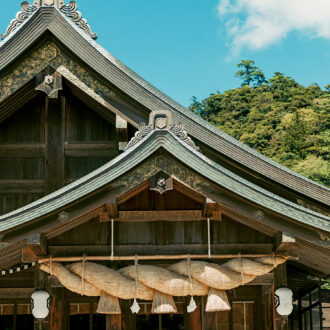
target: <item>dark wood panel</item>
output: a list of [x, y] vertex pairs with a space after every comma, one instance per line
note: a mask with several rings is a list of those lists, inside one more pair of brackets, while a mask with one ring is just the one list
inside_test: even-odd
[[[166, 244], [162, 245], [115, 245], [114, 249], [116, 256], [126, 256], [138, 254], [139, 255], [166, 255], [189, 254], [207, 254], [208, 248], [207, 244], [173, 244], [171, 245]], [[110, 255], [111, 251], [109, 244], [105, 245], [98, 245], [48, 245], [48, 252], [55, 257], [66, 256], [78, 256], [85, 253], [91, 256], [105, 255], [104, 256]], [[272, 251], [272, 244], [215, 244], [211, 246], [213, 254], [234, 254], [238, 253], [247, 254], [270, 254]], [[54, 244], [55, 239], [51, 239], [49, 244]], [[257, 280], [256, 283], [261, 284]], [[270, 279], [272, 281], [272, 275]]]
[[40, 96], [29, 102], [10, 117], [1, 123], [0, 124], [0, 144], [7, 143], [17, 143], [38, 142], [42, 142], [45, 140], [44, 127], [44, 114], [43, 103], [44, 97]]
[[119, 218], [115, 221], [139, 222], [152, 221], [193, 221], [200, 220], [198, 221], [206, 220], [202, 216], [202, 211], [198, 210], [165, 210], [161, 211], [119, 211]]
[[93, 142], [85, 142], [79, 141], [81, 142], [72, 143], [66, 142], [64, 146], [65, 150], [65, 156], [70, 157], [109, 157], [114, 158], [118, 153], [118, 143], [113, 141], [105, 142], [107, 141], [97, 143]]
[[80, 178], [85, 175], [86, 175], [96, 169], [110, 161], [113, 158], [109, 157], [66, 157], [65, 160], [65, 179], [69, 179], [72, 180]]
[[[184, 313], [184, 328], [187, 330], [203, 330], [202, 326], [201, 307], [201, 298], [199, 297], [194, 297], [197, 307], [195, 311], [191, 313]], [[184, 309], [186, 312], [187, 306], [188, 306], [190, 301], [190, 297], [186, 297], [185, 300], [185, 304]]]
[[14, 158], [33, 157], [38, 157], [40, 158], [45, 156], [45, 145], [44, 143], [40, 143], [26, 144], [21, 143], [19, 144], [0, 144], [0, 157]]
[[17, 194], [44, 194], [45, 182], [44, 180], [0, 180], [0, 194], [6, 194], [7, 196], [10, 194], [15, 194], [18, 198]]
[[21, 179], [26, 180], [31, 179], [32, 180], [44, 179], [45, 175], [45, 166], [43, 158], [0, 158], [0, 179], [8, 179], [6, 180], [15, 179]]
[[50, 193], [59, 189], [64, 186], [64, 142], [65, 108], [65, 98], [63, 97], [59, 99], [53, 99], [47, 98], [46, 101], [46, 162], [45, 160], [46, 168], [45, 174], [46, 184], [46, 194]]
[[229, 218], [230, 217], [223, 216], [221, 221], [211, 221], [211, 241], [214, 243], [249, 243], [253, 242], [258, 243], [272, 243], [272, 238], [266, 235], [259, 231], [253, 229]]
[[72, 95], [68, 99], [68, 104], [66, 116], [66, 141], [117, 141], [115, 125], [112, 124], [105, 120], [94, 111], [88, 107], [77, 98]]
[[102, 245], [110, 243], [109, 235], [110, 223], [100, 223], [97, 218], [83, 224], [76, 228], [67, 231], [58, 236], [55, 237], [50, 240], [50, 244], [55, 245]]
[[119, 206], [119, 210], [125, 211], [142, 210], [179, 210], [202, 210], [203, 205], [192, 198], [190, 198], [181, 192], [174, 190], [167, 191], [163, 194], [159, 194], [158, 192], [147, 189], [134, 196], [126, 201]]
[[64, 292], [64, 288], [53, 288], [52, 291], [52, 296], [50, 309], [49, 318], [49, 329], [52, 330], [61, 330], [65, 329], [65, 323], [66, 325], [65, 318], [65, 307]]

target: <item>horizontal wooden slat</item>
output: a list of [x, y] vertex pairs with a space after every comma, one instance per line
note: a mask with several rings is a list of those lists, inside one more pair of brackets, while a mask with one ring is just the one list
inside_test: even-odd
[[18, 298], [24, 299], [22, 298], [30, 299], [31, 295], [35, 290], [35, 288], [0, 288], [0, 298], [3, 299], [20, 299]]
[[0, 144], [0, 157], [16, 158], [29, 157], [44, 157], [45, 155], [45, 144], [39, 143], [33, 143], [29, 144], [14, 144], [16, 145], [8, 144]]
[[91, 143], [87, 142], [78, 142], [76, 143], [66, 142], [64, 146], [65, 152], [65, 156], [72, 157], [108, 157], [115, 156], [118, 150], [118, 142], [114, 142], [110, 141], [110, 142], [95, 143], [95, 142]]
[[45, 181], [43, 180], [0, 180], [0, 194], [11, 194], [15, 193], [16, 194], [42, 194], [44, 193], [45, 185]]
[[[207, 219], [202, 215], [202, 210], [169, 210], [165, 211], [119, 211], [119, 218], [115, 221], [195, 221]], [[220, 218], [213, 220], [221, 220]]]
[[[166, 255], [189, 254], [205, 254], [208, 250], [207, 244], [185, 244], [183, 245], [176, 244], [172, 245], [115, 245], [114, 250], [116, 256], [135, 255]], [[211, 254], [272, 254], [272, 244], [212, 244], [211, 249]], [[85, 253], [88, 255], [100, 255], [109, 256], [111, 253], [111, 249], [109, 245], [99, 245], [95, 246], [48, 246], [48, 253], [57, 257], [64, 256], [62, 257], [81, 255]]]

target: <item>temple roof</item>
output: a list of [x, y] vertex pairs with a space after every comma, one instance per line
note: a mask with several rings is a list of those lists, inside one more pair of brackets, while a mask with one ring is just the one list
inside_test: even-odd
[[[182, 123], [189, 134], [196, 142], [200, 141], [215, 151], [247, 167], [256, 173], [308, 197], [326, 205], [330, 205], [330, 190], [282, 166], [231, 137], [182, 106], [150, 84], [95, 42], [96, 35], [92, 33], [86, 21], [78, 11], [76, 3], [72, 1], [66, 5], [63, 0], [35, 0], [33, 4], [22, 2], [22, 10], [11, 23], [4, 36], [4, 40], [0, 44], [0, 74], [5, 73], [9, 67], [46, 33], [50, 32], [54, 37], [105, 81], [114, 86], [150, 111], [165, 110], [171, 112], [174, 123]], [[110, 182], [119, 175], [145, 159], [159, 149], [165, 149], [168, 153], [189, 165], [194, 163], [194, 169], [231, 192], [273, 211], [286, 216], [305, 225], [311, 226], [329, 232], [329, 218], [304, 208], [266, 190], [242, 178], [221, 166], [193, 148], [185, 144], [172, 132], [152, 131], [138, 144], [104, 166], [74, 183], [21, 209], [0, 217], [0, 232], [8, 230], [65, 205], [100, 188], [106, 182]], [[122, 115], [137, 128], [141, 121], [146, 122], [147, 115], [143, 113], [132, 113], [128, 111]], [[98, 94], [101, 103], [106, 101], [108, 96], [102, 94]], [[0, 105], [10, 96], [0, 99]]]
[[[72, 1], [66, 6], [62, 0], [35, 0], [33, 5], [29, 5], [25, 1], [22, 5], [22, 11], [17, 14], [16, 20], [11, 22], [3, 40], [0, 44], [0, 72], [6, 68], [46, 31], [49, 31], [82, 60], [103, 77], [151, 111], [155, 110], [164, 109], [172, 111], [175, 121], [183, 123], [190, 135], [212, 148], [216, 151], [268, 178], [319, 202], [329, 205], [330, 201], [330, 190], [296, 173], [264, 156], [221, 131], [179, 104], [150, 84], [126, 66], [94, 41], [96, 35], [92, 33], [86, 21], [78, 11], [76, 4]], [[136, 118], [129, 118], [136, 127], [139, 123]], [[70, 25], [72, 33], [67, 33]]]
[[[140, 129], [128, 145], [126, 151], [102, 167], [80, 179], [49, 195], [33, 203], [0, 217], [0, 233], [4, 233], [24, 224], [60, 209], [100, 189], [144, 162], [158, 151], [163, 150], [171, 156], [183, 163], [192, 170], [208, 180], [230, 192], [254, 204], [283, 216], [301, 224], [316, 228], [328, 233], [330, 232], [330, 218], [300, 206], [257, 186], [233, 173], [211, 160], [201, 153], [180, 125], [176, 125], [163, 129], [151, 128], [151, 126], [141, 125]], [[299, 231], [291, 233], [304, 238], [308, 231], [306, 227]], [[319, 241], [321, 245], [326, 244], [322, 238], [315, 237], [315, 242]], [[261, 216], [260, 221], [266, 221]]]

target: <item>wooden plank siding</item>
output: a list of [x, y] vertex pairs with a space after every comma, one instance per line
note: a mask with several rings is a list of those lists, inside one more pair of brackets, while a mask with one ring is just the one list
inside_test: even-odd
[[[97, 107], [93, 108], [93, 103], [87, 105], [80, 101], [68, 88], [59, 93], [59, 98], [49, 99], [42, 93], [37, 93], [35, 97], [15, 111], [11, 111], [11, 115], [0, 123], [0, 214], [4, 214], [34, 201], [49, 193], [53, 192], [98, 168], [120, 154], [118, 143], [122, 137], [118, 135], [116, 128], [115, 115], [104, 118], [100, 116]], [[130, 129], [130, 136], [135, 132]]]

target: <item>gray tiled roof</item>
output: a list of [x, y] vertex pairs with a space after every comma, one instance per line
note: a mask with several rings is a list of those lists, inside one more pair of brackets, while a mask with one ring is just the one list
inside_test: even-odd
[[306, 225], [328, 232], [330, 232], [330, 218], [290, 202], [282, 197], [273, 194], [255, 185], [231, 172], [208, 158], [188, 145], [175, 135], [168, 131], [153, 131], [133, 147], [90, 174], [59, 190], [31, 204], [0, 217], [0, 232], [5, 232], [15, 227], [29, 222], [36, 218], [39, 218], [65, 206], [99, 189], [140, 164], [161, 148], [166, 150], [170, 155], [183, 162], [192, 169], [216, 184], [232, 192], [253, 203]]

